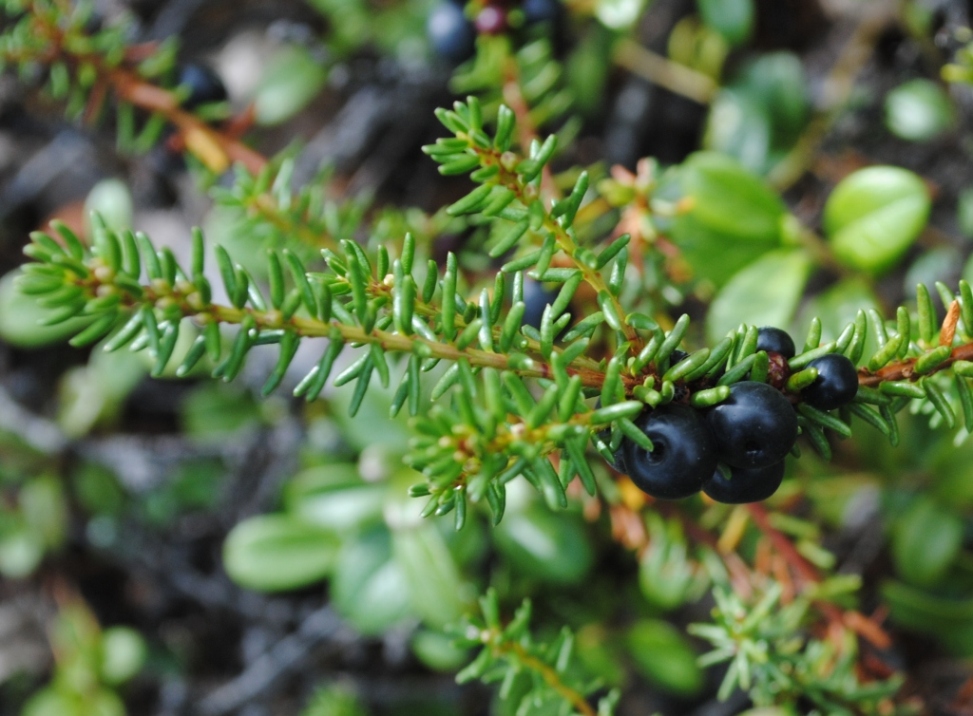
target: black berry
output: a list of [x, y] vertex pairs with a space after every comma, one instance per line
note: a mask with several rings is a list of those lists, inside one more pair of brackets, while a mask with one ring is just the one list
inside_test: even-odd
[[728, 504], [739, 504], [762, 501], [774, 494], [782, 482], [785, 465], [783, 460], [771, 465], [759, 468], [748, 469], [744, 468], [730, 468], [731, 476], [729, 480], [718, 470], [714, 471], [713, 475], [703, 483], [702, 491], [715, 501]]
[[525, 24], [531, 25], [545, 22], [554, 24], [559, 20], [561, 13], [561, 4], [556, 0], [524, 0], [521, 6], [524, 16]]
[[434, 52], [445, 60], [457, 64], [468, 60], [475, 52], [476, 31], [473, 25], [465, 16], [462, 7], [447, 1], [436, 5], [432, 10], [427, 20], [427, 35]]
[[669, 356], [669, 366], [675, 365], [683, 360], [689, 356], [688, 353], [680, 349], [674, 349]]
[[197, 63], [187, 63], [180, 68], [177, 84], [182, 87], [188, 87], [189, 94], [182, 104], [188, 109], [193, 109], [204, 104], [226, 101], [228, 97], [227, 91], [222, 81], [215, 71], [205, 65]]
[[523, 300], [525, 304], [525, 312], [521, 323], [539, 329], [541, 325], [544, 311], [548, 305], [553, 304], [558, 294], [558, 290], [549, 290], [541, 283], [532, 279], [525, 277], [523, 287]]
[[706, 412], [706, 421], [714, 436], [720, 459], [732, 467], [752, 469], [769, 466], [782, 460], [796, 442], [798, 428], [796, 415], [791, 405], [778, 390], [767, 384], [750, 381], [734, 383], [730, 388], [730, 395], [726, 400]]
[[796, 352], [795, 345], [791, 337], [787, 332], [775, 327], [762, 327], [758, 329], [758, 336], [756, 349], [765, 351], [778, 353], [788, 359], [794, 357]]
[[708, 479], [715, 470], [717, 459], [713, 439], [696, 410], [682, 404], [672, 403], [642, 414], [634, 423], [653, 441], [653, 450], [649, 452], [628, 439], [623, 440], [615, 465], [626, 471], [636, 486], [651, 496], [663, 499], [679, 499], [691, 496], [699, 491], [704, 480]]
[[811, 406], [823, 410], [829, 410], [840, 407], [854, 398], [858, 389], [858, 374], [851, 360], [840, 354], [828, 354], [812, 361], [807, 366], [818, 369], [818, 378], [801, 392], [802, 399]]

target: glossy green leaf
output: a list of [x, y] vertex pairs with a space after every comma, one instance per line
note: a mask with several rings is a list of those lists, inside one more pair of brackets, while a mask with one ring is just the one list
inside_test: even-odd
[[740, 241], [775, 243], [780, 239], [780, 223], [786, 212], [781, 199], [760, 179], [729, 157], [709, 152], [701, 152], [693, 155], [684, 163], [680, 176], [683, 192], [694, 201], [691, 214], [705, 226]]
[[310, 468], [300, 473], [289, 481], [284, 490], [284, 502], [289, 512], [310, 523], [338, 532], [358, 530], [382, 522], [382, 509], [387, 491], [384, 485], [364, 482], [359, 475], [357, 466], [345, 463]]
[[697, 0], [697, 4], [704, 23], [718, 32], [732, 45], [740, 45], [748, 39], [753, 31], [755, 12], [753, 0]]
[[565, 64], [568, 82], [578, 108], [586, 114], [595, 113], [601, 109], [604, 88], [612, 69], [610, 48], [614, 34], [605, 29], [600, 28], [586, 33], [575, 46]]
[[936, 637], [951, 651], [960, 656], [973, 656], [973, 599], [944, 597], [931, 594], [919, 588], [895, 581], [889, 581], [882, 585], [881, 594], [884, 603], [889, 606], [891, 622], [907, 629]]
[[185, 432], [198, 441], [215, 441], [222, 440], [246, 427], [255, 425], [260, 419], [260, 411], [251, 394], [241, 391], [236, 385], [227, 385], [215, 382], [201, 384], [183, 401], [181, 419]]
[[692, 155], [679, 169], [676, 176], [682, 195], [690, 203], [691, 209], [673, 220], [669, 233], [679, 245], [686, 258], [700, 277], [722, 284], [738, 270], [763, 253], [779, 245], [781, 238], [781, 226], [787, 212], [780, 198], [760, 179], [731, 157], [712, 152], [703, 152]]
[[282, 49], [271, 58], [265, 69], [255, 96], [254, 101], [257, 123], [265, 125], [272, 125], [284, 122], [305, 107], [321, 90], [327, 79], [327, 70], [306, 49], [295, 46], [289, 46]]
[[316, 688], [304, 709], [300, 712], [300, 716], [368, 716], [368, 712], [362, 705], [355, 689], [343, 681], [338, 680]]
[[408, 581], [400, 565], [393, 559], [390, 534], [386, 528], [377, 528], [352, 541], [343, 544], [337, 559], [331, 584], [332, 601], [338, 612], [362, 633], [371, 635], [381, 633], [411, 613], [411, 604]]
[[668, 692], [683, 696], [691, 696], [699, 692], [704, 683], [702, 670], [696, 663], [696, 654], [684, 636], [675, 628], [665, 621], [647, 619], [638, 622], [630, 629], [627, 635], [626, 644], [638, 670], [655, 685]]
[[918, 78], [903, 83], [887, 94], [884, 105], [886, 126], [894, 134], [903, 139], [922, 142], [932, 139], [951, 128], [956, 121], [956, 111], [949, 97], [940, 85], [928, 79]]
[[711, 104], [702, 145], [707, 149], [731, 156], [748, 169], [755, 172], [763, 172], [767, 165], [772, 139], [772, 127], [768, 109], [749, 93], [729, 88], [719, 92]]
[[110, 230], [121, 231], [131, 228], [134, 213], [132, 196], [127, 184], [121, 180], [112, 178], [100, 181], [94, 185], [87, 195], [84, 205], [86, 225], [91, 232], [90, 216], [94, 211]]
[[595, 17], [606, 27], [612, 30], [626, 30], [632, 26], [641, 15], [647, 0], [597, 0], [594, 10]]
[[93, 353], [87, 365], [74, 368], [65, 373], [60, 384], [58, 422], [66, 434], [73, 436], [83, 436], [100, 423], [109, 422], [117, 416], [129, 394], [146, 376], [146, 367], [139, 354], [123, 351], [108, 353], [98, 350]]
[[428, 521], [417, 526], [394, 530], [392, 535], [393, 553], [396, 562], [405, 577], [413, 611], [424, 619], [425, 623], [438, 627], [443, 627], [457, 620], [464, 612], [465, 605], [462, 599], [463, 588], [459, 573], [451, 555], [435, 525]]
[[0, 537], [0, 574], [11, 579], [17, 579], [27, 577], [40, 563], [44, 555], [44, 545], [40, 536], [30, 530], [28, 526], [21, 523], [12, 528], [8, 527]]
[[914, 501], [907, 512], [894, 524], [892, 538], [892, 551], [898, 571], [906, 580], [919, 586], [930, 586], [940, 581], [954, 561], [962, 544], [963, 532], [963, 521], [954, 513], [941, 507], [931, 499], [920, 497]]
[[89, 716], [80, 700], [71, 698], [69, 694], [64, 694], [52, 687], [47, 687], [34, 694], [24, 706], [21, 712], [21, 716]]
[[546, 510], [534, 507], [523, 512], [508, 513], [494, 532], [497, 547], [516, 567], [525, 574], [538, 579], [555, 583], [576, 583], [583, 579], [591, 565], [593, 557], [590, 544], [577, 521], [565, 514], [554, 514]]
[[825, 230], [837, 259], [850, 268], [876, 274], [889, 270], [919, 236], [925, 226], [931, 206], [929, 194], [920, 178], [907, 170], [890, 166], [874, 166], [854, 172], [839, 183], [826, 202], [823, 221]]
[[69, 523], [68, 508], [62, 484], [57, 478], [47, 475], [35, 477], [21, 487], [18, 500], [21, 514], [26, 524], [44, 545], [49, 548], [59, 546], [64, 539]]
[[128, 627], [117, 626], [103, 630], [101, 642], [101, 662], [99, 668], [100, 676], [106, 683], [114, 685], [122, 684], [135, 676], [142, 668], [145, 662], [147, 654], [147, 648], [144, 638], [136, 631]]
[[38, 305], [36, 296], [23, 295], [18, 288], [15, 282], [17, 271], [6, 274], [0, 280], [0, 337], [8, 344], [23, 348], [35, 348], [62, 342], [80, 332], [91, 323], [91, 319], [86, 317], [74, 318], [52, 325], [39, 325], [43, 321], [56, 313], [58, 309], [47, 309]]
[[790, 52], [773, 52], [760, 55], [746, 66], [731, 86], [758, 101], [765, 111], [771, 125], [771, 147], [783, 150], [790, 148], [797, 139], [805, 126], [810, 112], [810, 104], [807, 93], [807, 83], [802, 63], [798, 56]]
[[223, 556], [226, 573], [236, 582], [247, 588], [268, 592], [294, 589], [315, 583], [330, 574], [334, 566], [339, 542], [333, 532], [286, 515], [275, 514], [252, 517], [239, 523], [231, 530], [224, 544]]
[[706, 329], [709, 340], [714, 343], [738, 326], [742, 322], [753, 325], [785, 326], [789, 324], [800, 299], [812, 266], [811, 260], [803, 250], [776, 250], [764, 255], [734, 275], [721, 289], [714, 300], [706, 319]]
[[420, 629], [412, 636], [411, 647], [416, 657], [426, 666], [436, 671], [447, 672], [456, 672], [469, 661], [469, 650], [458, 648], [455, 643], [455, 638], [443, 633], [427, 629]]

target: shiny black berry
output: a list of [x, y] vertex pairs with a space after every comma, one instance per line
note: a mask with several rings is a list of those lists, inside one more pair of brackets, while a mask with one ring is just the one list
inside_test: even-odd
[[758, 336], [756, 349], [759, 351], [776, 352], [789, 359], [795, 356], [796, 350], [795, 345], [791, 337], [787, 332], [775, 327], [762, 327], [758, 329]]
[[180, 67], [177, 83], [180, 87], [187, 87], [190, 91], [182, 105], [188, 109], [193, 109], [201, 105], [217, 102], [226, 101], [228, 97], [227, 91], [222, 81], [214, 70], [205, 65], [197, 63], [188, 63]]
[[782, 460], [796, 442], [798, 428], [795, 410], [779, 391], [768, 384], [744, 380], [730, 386], [730, 395], [726, 400], [706, 412], [706, 421], [714, 436], [720, 459], [732, 467], [752, 469], [769, 466]]
[[461, 6], [448, 1], [435, 5], [427, 19], [427, 36], [435, 53], [451, 63], [458, 64], [472, 57], [475, 51], [476, 30], [473, 25], [466, 17]]
[[522, 323], [538, 329], [540, 328], [544, 311], [548, 305], [553, 304], [558, 295], [558, 290], [549, 290], [540, 282], [525, 277], [523, 287], [523, 300], [525, 304], [525, 311]]
[[688, 353], [680, 349], [674, 349], [669, 356], [669, 365], [671, 366], [675, 365], [683, 360], [689, 356]]
[[801, 397], [808, 405], [823, 410], [829, 410], [840, 407], [853, 399], [858, 391], [858, 374], [851, 360], [840, 354], [829, 354], [811, 361], [808, 366], [818, 369], [818, 377], [811, 385], [802, 390]]
[[709, 478], [716, 468], [717, 457], [712, 437], [696, 410], [682, 404], [671, 403], [641, 415], [634, 423], [653, 441], [653, 450], [649, 452], [627, 438], [623, 441], [616, 462], [617, 466], [625, 470], [636, 486], [651, 496], [663, 499], [679, 499], [691, 496], [699, 491], [703, 481]]
[[774, 494], [782, 482], [785, 466], [784, 460], [771, 465], [759, 468], [748, 469], [744, 468], [731, 468], [729, 480], [718, 469], [703, 484], [702, 491], [715, 501], [728, 504], [739, 504], [762, 501]]

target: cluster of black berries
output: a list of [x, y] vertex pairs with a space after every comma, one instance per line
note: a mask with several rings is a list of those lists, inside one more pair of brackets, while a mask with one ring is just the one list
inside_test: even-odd
[[[797, 440], [798, 426], [796, 414], [790, 402], [780, 390], [766, 383], [743, 381], [731, 385], [729, 398], [703, 412], [681, 403], [671, 403], [654, 410], [644, 412], [635, 422], [654, 444], [649, 452], [626, 437], [615, 454], [615, 467], [628, 475], [638, 487], [651, 496], [664, 499], [681, 499], [702, 491], [716, 501], [733, 504], [759, 501], [770, 497], [780, 485], [784, 472], [784, 459]], [[818, 371], [817, 379], [800, 393], [801, 400], [818, 409], [829, 410], [839, 407], [854, 398], [858, 387], [857, 371], [851, 361], [843, 355], [829, 354], [808, 363]], [[757, 348], [784, 362], [795, 355], [794, 343], [788, 334], [776, 328], [760, 328]]]
[[[448, 62], [458, 64], [472, 57], [475, 51], [475, 41], [478, 34], [495, 35], [507, 32], [515, 24], [529, 27], [543, 23], [558, 24], [561, 14], [561, 4], [556, 0], [488, 0], [479, 8], [473, 21], [468, 18], [464, 9], [465, 0], [444, 0], [433, 8], [427, 20], [427, 35], [435, 53]], [[515, 16], [512, 11], [519, 11]]]

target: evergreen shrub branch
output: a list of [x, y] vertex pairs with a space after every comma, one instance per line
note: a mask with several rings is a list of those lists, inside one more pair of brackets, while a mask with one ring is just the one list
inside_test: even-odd
[[[179, 93], [159, 87], [155, 82], [173, 69], [176, 46], [171, 43], [134, 47], [127, 46], [124, 25], [111, 26], [92, 32], [85, 27], [93, 6], [78, 2], [70, 12], [57, 0], [11, 0], [4, 4], [3, 11], [14, 23], [0, 37], [0, 68], [14, 66], [26, 79], [39, 66], [44, 67], [46, 88], [53, 99], [66, 101], [66, 113], [73, 118], [82, 118], [92, 124], [103, 115], [110, 93], [117, 99], [116, 120], [119, 147], [127, 151], [145, 152], [158, 143], [167, 124], [176, 127], [186, 148], [211, 172], [221, 173], [237, 162], [254, 174], [259, 173], [268, 160], [229, 133], [219, 131], [194, 113], [183, 108]], [[150, 114], [139, 129], [135, 107]]]
[[505, 700], [518, 693], [518, 680], [528, 676], [532, 684], [526, 695], [520, 694], [521, 707], [534, 711], [561, 705], [558, 713], [571, 713], [583, 716], [607, 716], [613, 712], [620, 695], [617, 690], [612, 690], [598, 700], [596, 709], [588, 698], [602, 687], [598, 681], [585, 680], [573, 664], [575, 636], [565, 627], [554, 640], [547, 643], [535, 640], [529, 630], [532, 608], [530, 600], [524, 600], [509, 623], [502, 623], [496, 592], [491, 589], [480, 600], [482, 617], [466, 619], [454, 629], [458, 646], [481, 649], [479, 655], [456, 677], [460, 684], [475, 678], [487, 683], [501, 682], [500, 697]]
[[[179, 336], [188, 330], [195, 338], [175, 370], [181, 376], [208, 362], [213, 377], [233, 381], [254, 346], [277, 345], [278, 359], [262, 390], [266, 395], [281, 385], [302, 342], [321, 338], [320, 360], [296, 385], [294, 394], [314, 401], [328, 383], [351, 390], [350, 413], [355, 415], [373, 383], [395, 388], [389, 410], [394, 416], [407, 407], [415, 433], [406, 462], [426, 476], [409, 494], [426, 499], [423, 516], [452, 514], [457, 530], [469, 522], [470, 506], [485, 504], [497, 524], [505, 514], [508, 483], [522, 475], [553, 509], [565, 509], [575, 476], [589, 495], [618, 489], [592, 459], [594, 451], [613, 467], [623, 440], [652, 452], [652, 439], [635, 423], [640, 416], [675, 402], [703, 410], [726, 401], [733, 385], [744, 380], [772, 385], [794, 405], [805, 442], [828, 459], [833, 436], [849, 437], [856, 417], [898, 444], [897, 414], [907, 406], [950, 428], [961, 420], [973, 433], [973, 292], [964, 280], [956, 290], [936, 284], [947, 315], [939, 322], [930, 292], [920, 284], [915, 306], [898, 306], [893, 318], [863, 310], [831, 341], [824, 342], [821, 320], [813, 319], [803, 347], [789, 360], [758, 349], [758, 327], [742, 324], [711, 345], [684, 352], [698, 342], [687, 314], [673, 322], [635, 310], [628, 265], [657, 259], [664, 242], [643, 229], [665, 202], [652, 196], [654, 173], [599, 183], [582, 170], [562, 195], [551, 170], [560, 139], [541, 131], [566, 114], [571, 100], [548, 41], [535, 41], [515, 51], [508, 36], [482, 37], [476, 60], [454, 78], [454, 88], [481, 94], [436, 113], [450, 134], [424, 149], [446, 177], [468, 175], [477, 186], [445, 212], [489, 229], [488, 256], [502, 265], [492, 285], [470, 285], [454, 253], [438, 266], [414, 235], [374, 236], [358, 244], [368, 201], [331, 202], [325, 174], [296, 189], [291, 157], [268, 160], [181, 106], [181, 97], [154, 84], [173, 64], [173, 47], [128, 48], [119, 30], [85, 31], [86, 9], [71, 11], [54, 0], [5, 3], [11, 26], [0, 39], [0, 58], [27, 77], [40, 65], [50, 94], [67, 102], [68, 114], [94, 121], [114, 95], [120, 146], [143, 150], [157, 142], [166, 123], [178, 128], [187, 149], [216, 174], [236, 164], [233, 186], [213, 191], [216, 200], [247, 215], [246, 231], [267, 236], [261, 276], [254, 276], [219, 245], [212, 249], [219, 277], [207, 271], [202, 232], [194, 231], [189, 267], [136, 231], [113, 232], [96, 218], [90, 247], [62, 224], [33, 235], [19, 288], [53, 311], [49, 323], [85, 319], [71, 344], [149, 351], [158, 377], [174, 359]], [[674, 507], [707, 548], [692, 569], [708, 566], [717, 587], [712, 623], [693, 627], [693, 633], [714, 645], [702, 664], [729, 663], [720, 696], [741, 687], [761, 706], [811, 703], [828, 713], [908, 713], [893, 700], [902, 680], [863, 677], [854, 635], [885, 634], [850, 605], [857, 581], [825, 575], [829, 553], [801, 551], [795, 517], [754, 505], [734, 510], [719, 541]], [[619, 694], [613, 692], [591, 705], [600, 686], [573, 668], [574, 637], [566, 629], [546, 643], [528, 633], [529, 601], [504, 625], [492, 590], [480, 603], [483, 617], [470, 618], [458, 628], [459, 645], [482, 650], [459, 678], [501, 682], [501, 696], [519, 695], [527, 709], [548, 707], [589, 716], [611, 713]], [[843, 354], [857, 367], [858, 391], [853, 401], [835, 410], [814, 409], [801, 396], [820, 376], [812, 362], [830, 354]], [[784, 565], [775, 575], [743, 567], [743, 589], [731, 595], [715, 554], [731, 572], [748, 515]], [[537, 326], [525, 322], [527, 280], [557, 287]], [[608, 241], [592, 235], [593, 219], [617, 210], [624, 218]], [[573, 304], [590, 293], [598, 310], [576, 317]], [[137, 133], [135, 107], [151, 114]], [[657, 532], [640, 550], [656, 549], [663, 539]], [[620, 231], [629, 223], [640, 228], [634, 239]], [[662, 584], [669, 575], [652, 573], [650, 582]], [[644, 527], [641, 516], [627, 510], [626, 516]]]

